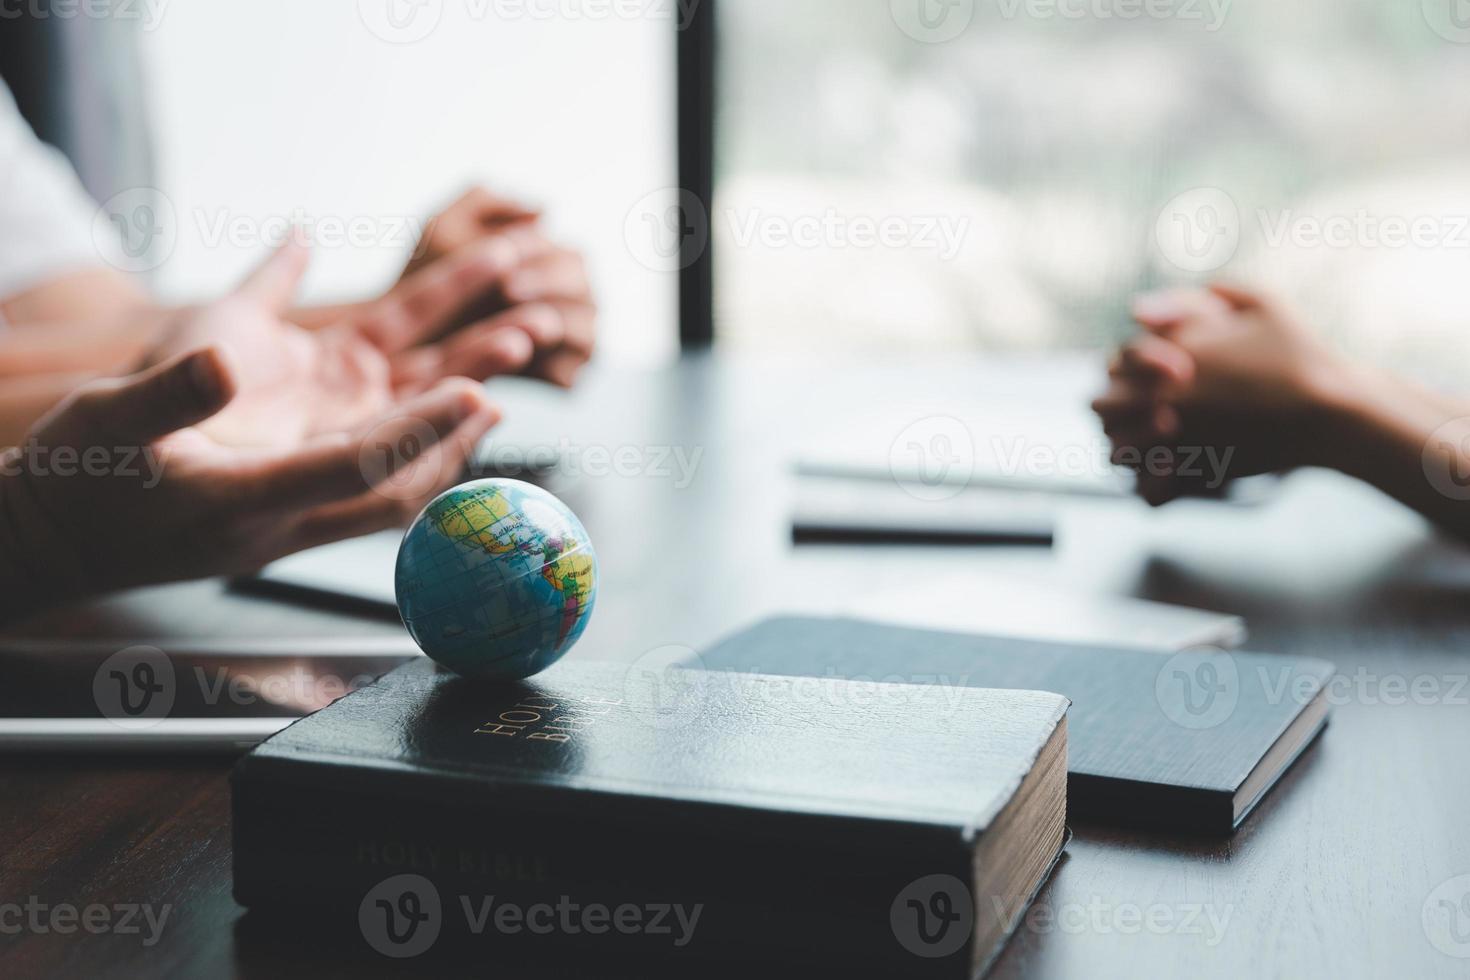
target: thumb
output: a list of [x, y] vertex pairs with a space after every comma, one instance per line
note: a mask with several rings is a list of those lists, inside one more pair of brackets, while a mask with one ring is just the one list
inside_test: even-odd
[[488, 194], [479, 200], [476, 212], [477, 223], [488, 230], [493, 230], [501, 225], [537, 221], [543, 216], [543, 209], [511, 198]]
[[216, 346], [179, 356], [132, 377], [99, 383], [82, 390], [76, 407], [83, 411], [82, 420], [103, 425], [109, 435], [145, 444], [214, 416], [234, 398], [236, 387], [233, 372], [222, 350]]
[[1194, 318], [1229, 311], [1228, 302], [1222, 297], [1206, 290], [1190, 289], [1169, 289], [1141, 294], [1133, 299], [1131, 309], [1134, 319], [1147, 330], [1156, 334], [1166, 334], [1176, 327]]
[[1195, 360], [1187, 350], [1160, 336], [1144, 333], [1124, 348], [1120, 356], [1122, 364], [1130, 373], [1179, 385], [1186, 385], [1193, 381], [1196, 373]]
[[236, 289], [236, 295], [247, 297], [263, 305], [272, 312], [283, 313], [288, 309], [309, 263], [309, 250], [294, 228], [286, 240]]
[[1265, 299], [1261, 294], [1249, 288], [1226, 282], [1217, 282], [1210, 285], [1209, 289], [1215, 295], [1229, 303], [1232, 308], [1239, 310], [1249, 310], [1265, 305]]

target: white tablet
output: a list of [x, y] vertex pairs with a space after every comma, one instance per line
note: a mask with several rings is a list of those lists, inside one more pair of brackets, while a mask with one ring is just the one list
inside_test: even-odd
[[6, 682], [0, 686], [0, 752], [141, 753], [145, 754], [241, 753], [300, 718], [365, 685], [420, 654], [406, 637], [251, 641], [0, 641], [0, 667]]

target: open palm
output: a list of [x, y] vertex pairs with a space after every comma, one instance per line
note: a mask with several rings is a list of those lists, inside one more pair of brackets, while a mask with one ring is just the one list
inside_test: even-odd
[[218, 443], [240, 446], [289, 447], [321, 435], [351, 430], [446, 378], [461, 376], [479, 380], [515, 369], [529, 358], [535, 340], [522, 327], [492, 320], [469, 325], [444, 337], [460, 311], [505, 275], [509, 257], [494, 246], [466, 249], [405, 279], [381, 299], [346, 312], [340, 321], [309, 331], [285, 319], [307, 263], [306, 248], [292, 241], [279, 249], [234, 292], [215, 302], [180, 312], [148, 359], [153, 364], [185, 351], [217, 345], [229, 352], [239, 390], [229, 407], [197, 427]]

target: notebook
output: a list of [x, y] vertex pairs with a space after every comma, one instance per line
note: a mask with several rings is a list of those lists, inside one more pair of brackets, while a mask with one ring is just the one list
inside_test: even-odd
[[1204, 648], [1168, 655], [1148, 650], [1053, 643], [981, 635], [918, 630], [855, 619], [791, 617], [768, 620], [727, 639], [702, 654], [696, 665], [710, 671], [906, 683], [954, 692], [970, 687], [1053, 691], [1071, 699], [1070, 727], [1069, 804], [1075, 818], [1120, 825], [1226, 835], [1238, 827], [1324, 728], [1329, 715], [1325, 688], [1336, 669], [1324, 661]]

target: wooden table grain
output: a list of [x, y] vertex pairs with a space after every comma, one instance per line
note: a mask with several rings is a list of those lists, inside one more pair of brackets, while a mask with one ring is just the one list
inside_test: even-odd
[[[598, 612], [576, 655], [630, 661], [660, 646], [698, 647], [764, 614], [829, 608], [853, 596], [938, 576], [995, 575], [1069, 589], [1149, 598], [1246, 615], [1255, 649], [1330, 659], [1340, 667], [1330, 728], [1233, 838], [1190, 840], [1079, 824], [1066, 858], [992, 971], [995, 978], [1222, 977], [1464, 977], [1470, 974], [1470, 825], [1470, 552], [1438, 540], [1420, 521], [1370, 491], [1328, 474], [1299, 473], [1259, 508], [1186, 503], [1157, 514], [1127, 500], [1072, 499], [1062, 503], [1056, 548], [794, 546], [789, 538], [790, 462], [802, 447], [860, 437], [877, 442], [934, 416], [962, 417], [982, 441], [997, 424], [1025, 433], [1029, 419], [1084, 403], [1093, 362], [853, 363], [703, 359], [658, 372], [598, 372], [576, 396], [551, 396], [516, 385], [497, 386], [511, 413], [504, 439], [523, 445], [543, 443], [580, 460], [580, 473], [557, 478], [597, 542], [603, 573]], [[288, 936], [255, 923], [231, 900], [227, 760], [0, 757], [0, 974], [10, 977], [419, 975], [431, 965], [384, 960], [350, 938]], [[45, 614], [8, 631], [24, 637], [344, 637], [394, 635], [396, 624], [235, 594], [216, 582], [149, 590]], [[141, 933], [12, 929], [27, 904], [169, 908], [155, 943]], [[472, 959], [454, 968], [486, 977], [549, 974]], [[1458, 914], [1459, 933], [1426, 929], [1425, 915]], [[688, 481], [666, 460], [676, 449], [697, 463]], [[620, 449], [639, 466], [593, 465]], [[556, 975], [610, 976], [608, 965]]]

